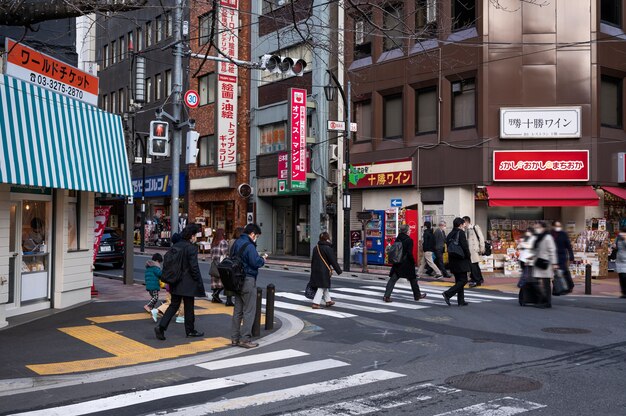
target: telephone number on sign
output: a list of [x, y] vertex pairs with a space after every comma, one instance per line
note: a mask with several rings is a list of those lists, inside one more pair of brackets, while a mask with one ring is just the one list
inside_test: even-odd
[[30, 81], [37, 84], [61, 93], [75, 98], [82, 99], [83, 97], [83, 91], [74, 87], [69, 86], [63, 83], [39, 74], [31, 73], [30, 76]]

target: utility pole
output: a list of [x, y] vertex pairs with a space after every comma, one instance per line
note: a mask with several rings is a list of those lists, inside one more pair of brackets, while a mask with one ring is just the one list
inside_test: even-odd
[[173, 82], [173, 133], [172, 137], [173, 141], [171, 148], [172, 162], [172, 180], [171, 213], [170, 218], [171, 226], [171, 235], [178, 232], [179, 202], [180, 157], [182, 142], [181, 107], [182, 77], [182, 57], [183, 53], [182, 48], [182, 0], [176, 0], [174, 11], [174, 53]]

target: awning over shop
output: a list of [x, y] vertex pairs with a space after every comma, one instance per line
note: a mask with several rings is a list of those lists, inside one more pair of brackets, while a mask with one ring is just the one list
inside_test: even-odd
[[132, 188], [121, 118], [84, 103], [5, 75], [0, 75], [0, 183], [99, 192], [131, 196]]
[[554, 206], [598, 206], [599, 202], [599, 197], [591, 186], [565, 186], [557, 187], [553, 186], [535, 187], [520, 187], [486, 186], [487, 190], [489, 202], [489, 206], [535, 206], [539, 207]]
[[626, 200], [626, 188], [613, 187], [607, 186], [603, 186], [602, 189], [622, 199]]

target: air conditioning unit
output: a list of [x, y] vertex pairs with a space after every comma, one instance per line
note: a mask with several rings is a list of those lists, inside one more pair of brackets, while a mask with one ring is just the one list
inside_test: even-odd
[[335, 184], [335, 185], [339, 183], [339, 170], [337, 169], [330, 169], [329, 174], [328, 180], [330, 184]]
[[355, 24], [355, 41], [356, 45], [360, 45], [364, 43], [364, 22], [362, 21], [356, 21]]
[[338, 158], [338, 145], [334, 144], [330, 144], [329, 147], [329, 161], [332, 162], [337, 162]]

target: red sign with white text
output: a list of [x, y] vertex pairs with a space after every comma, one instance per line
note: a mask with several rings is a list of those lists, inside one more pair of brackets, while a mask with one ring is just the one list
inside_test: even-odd
[[546, 181], [589, 181], [589, 150], [554, 150], [546, 151], [536, 150], [534, 151], [493, 151], [493, 181], [500, 181], [532, 182]]
[[290, 151], [289, 167], [290, 165], [289, 186], [292, 189], [300, 189], [306, 187], [306, 140], [307, 118], [306, 109], [307, 91], [304, 89], [291, 88], [289, 92], [289, 110], [290, 108], [289, 123]]

